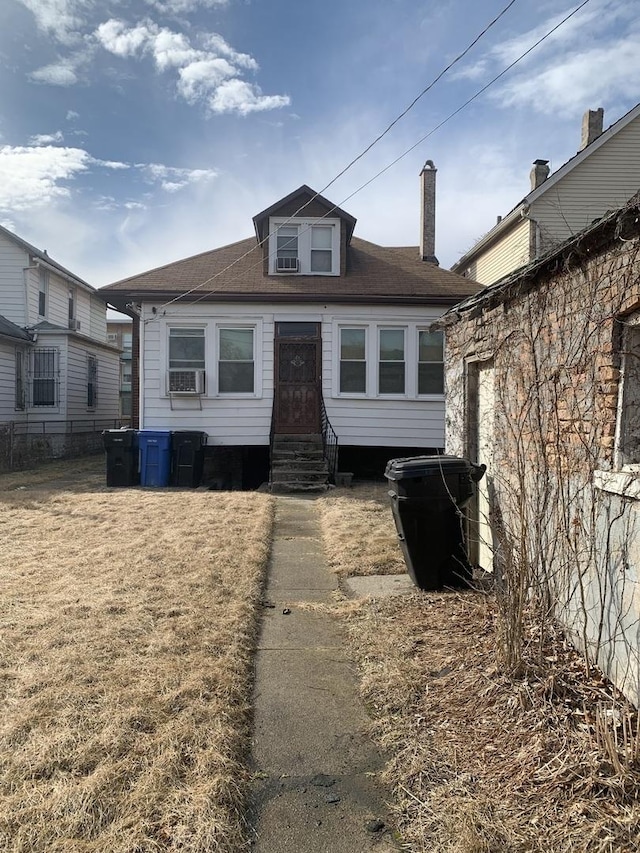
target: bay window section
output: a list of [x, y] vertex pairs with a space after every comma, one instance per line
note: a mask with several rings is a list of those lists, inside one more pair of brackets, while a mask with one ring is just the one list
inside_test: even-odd
[[32, 351], [31, 356], [31, 406], [36, 407], [53, 407], [58, 405], [59, 363], [59, 357], [57, 348], [37, 348]]
[[229, 393], [254, 393], [255, 383], [254, 350], [254, 328], [232, 328], [219, 328], [218, 337], [218, 392], [222, 394]]
[[366, 393], [366, 330], [362, 328], [341, 328], [340, 333], [340, 393]]
[[443, 333], [439, 331], [431, 332], [424, 330], [418, 330], [418, 395], [432, 394], [444, 395], [444, 344]]
[[405, 394], [405, 333], [403, 329], [379, 329], [378, 394]]

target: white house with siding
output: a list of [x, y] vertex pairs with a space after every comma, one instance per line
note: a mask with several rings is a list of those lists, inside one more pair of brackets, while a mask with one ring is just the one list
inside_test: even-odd
[[530, 174], [531, 190], [506, 216], [498, 218], [497, 224], [454, 264], [451, 269], [484, 285], [489, 285], [543, 255], [582, 230], [609, 211], [621, 207], [640, 187], [640, 103], [603, 132], [603, 108], [587, 111], [583, 117], [581, 143], [577, 153], [551, 175], [547, 160], [535, 160]]
[[436, 451], [444, 447], [443, 334], [429, 332], [429, 325], [447, 308], [477, 289], [475, 284], [439, 267], [434, 255], [435, 168], [430, 163], [423, 171], [423, 235], [420, 247], [387, 248], [353, 237], [355, 219], [305, 185], [254, 217], [255, 237], [158, 268], [102, 288], [100, 292], [111, 305], [134, 316], [139, 336], [139, 363], [134, 366], [134, 397], [137, 375], [139, 428], [204, 431], [209, 448], [236, 448], [244, 484], [252, 482], [251, 468], [263, 472], [273, 465], [273, 447], [284, 435], [302, 442], [332, 430], [337, 437], [341, 470], [384, 469], [383, 460], [392, 455]]
[[105, 305], [94, 288], [54, 261], [46, 252], [37, 249], [7, 229], [0, 226], [0, 423], [30, 424], [45, 433], [56, 423], [59, 431], [65, 431], [69, 422], [113, 422], [118, 416], [119, 370], [119, 351], [107, 342]]

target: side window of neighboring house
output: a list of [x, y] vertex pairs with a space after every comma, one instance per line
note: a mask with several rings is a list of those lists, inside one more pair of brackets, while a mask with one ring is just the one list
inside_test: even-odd
[[74, 322], [76, 318], [76, 293], [75, 288], [69, 286], [68, 293], [68, 313], [69, 327], [73, 329]]
[[444, 335], [441, 331], [432, 332], [425, 330], [418, 330], [418, 395], [435, 394], [444, 394]]
[[96, 357], [92, 355], [87, 355], [87, 408], [95, 408], [97, 404], [98, 378], [98, 361]]
[[39, 282], [38, 305], [38, 315], [46, 318], [49, 285], [49, 271], [39, 266]]
[[57, 348], [37, 348], [31, 351], [31, 374], [30, 378], [31, 390], [31, 406], [36, 407], [52, 407], [58, 405], [59, 367], [59, 354]]
[[20, 349], [15, 349], [15, 410], [24, 410], [26, 405], [25, 384], [25, 365], [24, 361], [25, 355], [24, 351]]
[[622, 345], [621, 382], [619, 394], [617, 437], [617, 466], [640, 465], [640, 313], [625, 319], [622, 335]]
[[381, 395], [388, 394], [403, 394], [405, 390], [405, 329], [396, 328], [394, 329], [379, 329], [378, 391]]
[[343, 393], [365, 394], [367, 389], [366, 383], [367, 375], [366, 346], [366, 328], [350, 328], [342, 327], [340, 331], [340, 368], [339, 391]]
[[169, 370], [168, 393], [184, 394], [203, 393], [204, 389], [205, 347], [205, 328], [170, 327], [169, 332]]
[[227, 328], [221, 327], [218, 331], [218, 390], [219, 394], [234, 393], [253, 393], [255, 386], [254, 334], [254, 328]]

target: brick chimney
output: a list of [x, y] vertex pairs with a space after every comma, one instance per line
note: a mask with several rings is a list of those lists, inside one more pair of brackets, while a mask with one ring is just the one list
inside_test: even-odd
[[420, 174], [421, 182], [421, 221], [420, 244], [420, 259], [439, 266], [439, 262], [435, 255], [435, 196], [436, 174], [437, 170], [432, 160], [427, 160]]
[[530, 172], [531, 191], [532, 191], [539, 187], [547, 178], [550, 172], [549, 161], [547, 160], [538, 159], [533, 162], [533, 167]]
[[604, 111], [601, 107], [595, 110], [588, 110], [584, 113], [582, 122], [581, 145], [579, 151], [585, 148], [601, 135], [603, 131], [603, 125]]

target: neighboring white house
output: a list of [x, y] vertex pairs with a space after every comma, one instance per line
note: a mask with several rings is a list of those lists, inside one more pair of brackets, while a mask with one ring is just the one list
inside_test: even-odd
[[44, 434], [54, 428], [58, 432], [73, 430], [73, 421], [78, 429], [80, 422], [113, 422], [118, 416], [119, 351], [107, 342], [105, 305], [94, 288], [51, 259], [46, 252], [38, 250], [5, 228], [0, 227], [0, 357], [1, 361], [0, 400], [0, 422], [30, 425]]
[[353, 468], [399, 453], [436, 451], [444, 447], [443, 338], [428, 327], [445, 309], [476, 290], [478, 286], [438, 266], [434, 253], [435, 168], [430, 163], [422, 172], [423, 222], [421, 247], [385, 248], [352, 236], [356, 220], [305, 185], [254, 217], [255, 237], [158, 268], [102, 288], [100, 293], [117, 309], [139, 316], [140, 353], [139, 426], [145, 429], [203, 430], [210, 445], [236, 448], [246, 457], [247, 447], [262, 451], [266, 460], [273, 435], [311, 436], [327, 429], [327, 418], [339, 441], [341, 468]]
[[640, 103], [603, 132], [604, 109], [588, 110], [583, 117], [581, 147], [575, 155], [550, 175], [548, 160], [535, 160], [530, 174], [531, 190], [505, 217], [499, 217], [496, 225], [453, 265], [451, 269], [484, 285], [489, 285], [543, 255], [582, 230], [607, 212], [623, 205], [640, 188]]

